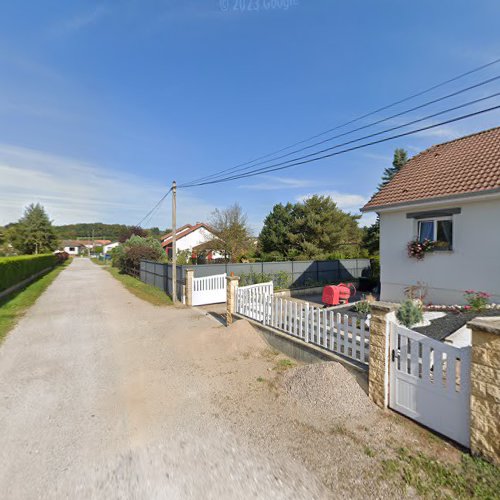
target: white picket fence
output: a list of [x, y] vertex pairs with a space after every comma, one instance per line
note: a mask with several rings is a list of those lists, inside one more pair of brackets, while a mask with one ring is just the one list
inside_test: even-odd
[[369, 325], [364, 320], [311, 305], [305, 302], [286, 299], [272, 295], [272, 283], [238, 288], [236, 294], [236, 312], [242, 315], [324, 349], [357, 361], [363, 364], [368, 364], [369, 354]]

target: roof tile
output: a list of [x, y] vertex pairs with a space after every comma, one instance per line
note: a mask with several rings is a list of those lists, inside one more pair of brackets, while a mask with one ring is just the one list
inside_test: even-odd
[[394, 177], [391, 182], [375, 194], [362, 210], [375, 210], [382, 207], [448, 196], [486, 191], [500, 188], [500, 126], [441, 144], [433, 146], [412, 158], [407, 163]]

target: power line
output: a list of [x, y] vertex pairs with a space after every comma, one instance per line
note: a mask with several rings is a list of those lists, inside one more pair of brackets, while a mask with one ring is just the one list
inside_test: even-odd
[[168, 195], [172, 190], [172, 188], [170, 188], [167, 192], [156, 204], [136, 225], [136, 226], [140, 227], [143, 222], [150, 217], [152, 217], [153, 213], [158, 209], [162, 202], [166, 199]]
[[[495, 60], [432, 86], [426, 89], [367, 113], [303, 140], [294, 143], [281, 149], [254, 159], [220, 171], [220, 172], [199, 178], [184, 184], [178, 187], [186, 187], [187, 184], [195, 183], [217, 177], [225, 173], [229, 173], [233, 171], [241, 170], [240, 167], [250, 166], [251, 164], [287, 150], [291, 148], [307, 142], [343, 127], [357, 122], [365, 118], [385, 110], [423, 95], [443, 86], [458, 80], [500, 62], [500, 58]], [[381, 122], [379, 121], [361, 128], [365, 128]], [[337, 137], [336, 136], [321, 142], [325, 142]], [[487, 81], [478, 85], [489, 83], [489, 79]], [[340, 135], [345, 135], [354, 131], [351, 131]], [[273, 161], [279, 158], [275, 158], [267, 161]], [[470, 90], [473, 86], [462, 91]]]
[[[418, 119], [374, 133], [370, 134], [323, 149], [318, 151], [269, 166], [251, 170], [251, 172], [257, 172], [265, 171], [267, 168], [279, 166], [299, 160], [307, 158], [357, 142], [400, 129], [444, 114], [496, 97], [500, 94], [498, 92], [491, 95], [468, 102]], [[186, 187], [199, 184], [190, 184], [185, 186]]]
[[[420, 109], [463, 93], [467, 91], [500, 79], [500, 76], [497, 76], [460, 90], [401, 112], [349, 131], [334, 136], [305, 147], [301, 148], [280, 156], [252, 165], [254, 167], [278, 160], [325, 143], [337, 138], [339, 138], [390, 120], [399, 117], [416, 110]], [[448, 110], [428, 116], [418, 120], [412, 121], [400, 126], [402, 127], [437, 116], [446, 112], [452, 111], [481, 101], [495, 96], [498, 94], [493, 95], [451, 108]], [[397, 129], [399, 127], [393, 127], [377, 133], [368, 135], [355, 140], [340, 144], [333, 147], [339, 147], [357, 141]], [[200, 179], [202, 181], [211, 179], [221, 177], [223, 173], [219, 173]], [[229, 169], [228, 174], [231, 170], [234, 173], [242, 170], [246, 170], [250, 167], [246, 167], [238, 169]], [[188, 187], [192, 183], [185, 183], [179, 187]], [[317, 152], [320, 153], [329, 149], [328, 149]]]
[[342, 154], [399, 138], [411, 135], [434, 128], [466, 119], [498, 109], [500, 109], [500, 105], [488, 108], [457, 117], [438, 123], [395, 135], [348, 148], [318, 157], [296, 162], [285, 166], [272, 166], [261, 169], [251, 170], [246, 173], [211, 181], [208, 181], [190, 185], [190, 187], [200, 186], [232, 181], [238, 179], [256, 176], [261, 174], [290, 168], [294, 166], [306, 164]]

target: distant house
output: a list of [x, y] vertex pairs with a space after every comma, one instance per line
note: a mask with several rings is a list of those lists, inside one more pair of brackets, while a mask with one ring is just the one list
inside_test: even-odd
[[61, 243], [61, 248], [67, 253], [71, 256], [77, 256], [86, 253], [86, 247], [83, 243], [78, 240], [63, 240]]
[[105, 254], [109, 254], [111, 251], [113, 249], [120, 245], [120, 242], [110, 242], [108, 243], [103, 245], [103, 253]]
[[[176, 234], [176, 245], [177, 253], [184, 251], [195, 252], [205, 251], [210, 255], [209, 259], [218, 259], [223, 258], [222, 254], [210, 248], [210, 242], [217, 238], [213, 229], [208, 225], [200, 222], [194, 225], [187, 224], [177, 229]], [[172, 243], [173, 233], [171, 232], [161, 237], [161, 244], [167, 254], [172, 257]]]
[[74, 256], [84, 254], [88, 250], [92, 251], [94, 248], [104, 246], [111, 244], [111, 240], [86, 240], [79, 239], [75, 240], [63, 240], [61, 244], [61, 248], [69, 254]]
[[[500, 127], [434, 146], [413, 157], [388, 184], [372, 197], [361, 210], [378, 212], [380, 220], [381, 300], [399, 301], [405, 297], [405, 288], [421, 284], [425, 286], [428, 293], [425, 301], [440, 304], [464, 304], [463, 292], [467, 289], [491, 293], [493, 302], [500, 303]], [[422, 242], [426, 240], [432, 241], [432, 250], [425, 253], [421, 260], [409, 257], [407, 246], [410, 241]]]

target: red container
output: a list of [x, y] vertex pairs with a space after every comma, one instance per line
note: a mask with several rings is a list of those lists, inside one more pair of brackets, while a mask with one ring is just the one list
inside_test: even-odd
[[347, 303], [351, 295], [355, 295], [355, 289], [353, 285], [349, 284], [340, 283], [339, 285], [328, 285], [324, 287], [322, 295], [322, 303], [329, 306], [339, 305], [341, 303]]
[[332, 285], [328, 285], [324, 287], [322, 295], [322, 303], [331, 306], [340, 304], [339, 297], [339, 287]]
[[339, 301], [347, 303], [351, 295], [351, 290], [346, 284], [342, 283], [337, 286], [337, 287], [339, 291]]

